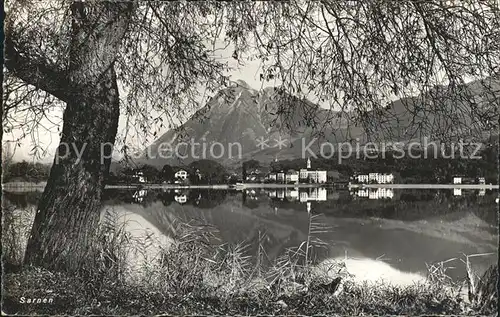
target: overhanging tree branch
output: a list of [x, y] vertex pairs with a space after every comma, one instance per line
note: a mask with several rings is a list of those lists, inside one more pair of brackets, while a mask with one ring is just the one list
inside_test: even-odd
[[5, 59], [4, 66], [15, 76], [39, 89], [46, 91], [62, 101], [68, 101], [71, 97], [74, 90], [72, 85], [69, 81], [65, 72], [57, 70], [38, 59], [31, 57], [25, 57], [25, 53], [17, 46], [15, 40], [13, 40], [12, 35], [7, 33], [5, 40]]

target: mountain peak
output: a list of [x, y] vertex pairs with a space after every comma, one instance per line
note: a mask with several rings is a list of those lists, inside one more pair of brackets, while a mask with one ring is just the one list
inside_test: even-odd
[[253, 89], [248, 83], [247, 84], [244, 80], [240, 79], [233, 82], [235, 83], [237, 87], [245, 88], [246, 89], [253, 90]]

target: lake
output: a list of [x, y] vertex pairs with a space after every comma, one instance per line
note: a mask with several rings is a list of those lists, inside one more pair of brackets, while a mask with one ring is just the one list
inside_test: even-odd
[[[137, 237], [143, 236], [146, 231], [164, 243], [176, 235], [175, 223], [179, 221], [208, 226], [214, 230], [219, 243], [237, 244], [244, 242], [246, 254], [253, 257], [262, 249], [268, 262], [272, 262], [290, 248], [298, 247], [309, 238], [315, 245], [312, 254], [316, 263], [326, 263], [333, 260], [344, 260], [348, 271], [363, 280], [376, 280], [383, 279], [398, 284], [408, 284], [425, 279], [429, 265], [453, 259], [446, 263], [448, 275], [454, 280], [460, 280], [466, 276], [465, 266], [459, 259], [465, 259], [465, 255], [488, 254], [471, 258], [474, 270], [480, 274], [497, 261], [497, 204], [498, 190], [435, 190], [378, 188], [373, 189], [337, 190], [326, 188], [274, 188], [270, 189], [251, 188], [243, 190], [173, 189], [153, 190], [148, 189], [132, 190], [106, 189], [103, 210], [117, 214], [127, 223], [126, 229]], [[34, 208], [41, 193], [5, 193], [5, 200], [21, 210]]]

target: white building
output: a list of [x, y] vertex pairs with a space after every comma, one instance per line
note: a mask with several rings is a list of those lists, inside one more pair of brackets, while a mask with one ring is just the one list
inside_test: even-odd
[[453, 177], [453, 184], [462, 184], [462, 177]]
[[356, 179], [358, 183], [371, 183], [386, 184], [393, 183], [394, 181], [394, 175], [392, 174], [372, 173], [367, 174], [356, 175], [355, 178]]
[[286, 183], [298, 183], [299, 181], [299, 172], [292, 170], [291, 170], [287, 172], [286, 177]]
[[313, 183], [326, 183], [327, 181], [327, 171], [309, 171], [308, 174], [309, 174], [308, 177]]
[[180, 179], [185, 180], [187, 179], [188, 175], [187, 171], [180, 169], [182, 170], [177, 171], [174, 176], [175, 176], [176, 179]]
[[309, 158], [308, 157], [307, 164], [307, 168], [305, 169], [300, 169], [299, 174], [299, 178], [301, 181], [317, 183], [326, 183], [327, 181], [327, 171], [321, 170], [311, 170], [311, 162]]
[[134, 178], [138, 181], [137, 182], [141, 183], [145, 183], [147, 181], [145, 176], [144, 175], [142, 171], [138, 171], [134, 174]]
[[277, 176], [276, 173], [272, 173], [267, 175], [268, 180], [272, 181], [276, 181], [277, 180]]
[[454, 196], [461, 196], [462, 194], [462, 189], [460, 188], [454, 188]]
[[363, 175], [356, 175], [355, 178], [357, 181], [357, 182], [362, 183], [368, 183], [369, 181], [369, 176], [365, 174], [361, 174]]
[[369, 181], [375, 181], [376, 183], [383, 184], [391, 183], [394, 181], [394, 177], [393, 174], [389, 174], [373, 173], [369, 173]]

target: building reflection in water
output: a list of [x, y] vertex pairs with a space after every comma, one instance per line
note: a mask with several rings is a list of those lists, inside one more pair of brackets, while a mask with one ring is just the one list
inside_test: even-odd
[[[318, 207], [314, 204], [321, 204], [330, 201], [344, 200], [349, 196], [355, 200], [388, 200], [395, 201], [400, 199], [413, 201], [416, 196], [412, 190], [402, 191], [395, 190], [391, 188], [360, 188], [350, 191], [335, 190], [323, 187], [316, 187], [306, 188], [293, 187], [289, 188], [274, 188], [270, 189], [258, 188], [252, 188], [241, 191], [243, 204], [248, 207], [255, 208], [260, 204], [270, 200], [275, 202], [271, 204], [277, 213], [276, 204], [285, 208], [290, 208], [290, 204], [301, 205], [309, 212]], [[191, 204], [195, 206], [203, 205], [212, 206], [222, 202], [226, 196], [227, 192], [218, 190], [212, 191], [195, 190], [193, 191], [174, 189], [157, 191], [142, 189], [138, 189], [131, 192], [131, 201], [135, 203], [143, 204], [147, 201], [154, 201], [158, 196], [166, 205], [170, 202], [181, 204]], [[471, 190], [464, 190], [460, 188], [455, 188], [452, 190], [438, 191], [432, 192], [432, 197], [439, 199], [447, 195], [450, 196], [453, 191], [453, 198], [459, 199], [475, 195], [482, 198], [487, 196], [487, 189]], [[237, 195], [238, 191], [233, 191], [233, 195]], [[429, 198], [429, 195], [423, 195]]]
[[147, 194], [147, 190], [142, 189], [140, 190], [135, 191], [132, 197], [134, 201], [134, 202], [141, 203], [143, 201]]
[[182, 204], [186, 203], [188, 201], [188, 197], [187, 196], [183, 191], [176, 189], [174, 192], [174, 199], [177, 203]]
[[326, 201], [327, 199], [327, 192], [326, 188], [311, 188], [307, 191], [304, 191], [300, 192], [300, 202], [319, 201]]
[[267, 193], [269, 198], [274, 199], [292, 201], [299, 201], [303, 203], [310, 201], [327, 201], [327, 188], [322, 188], [316, 187], [318, 188], [311, 188], [303, 190], [299, 190], [298, 188], [288, 189], [269, 190]]
[[394, 193], [393, 189], [389, 188], [363, 188], [358, 190], [351, 193], [357, 197], [372, 199], [391, 199], [394, 197]]
[[180, 195], [175, 195], [174, 198], [177, 203], [182, 204], [186, 203], [187, 201], [187, 196], [184, 194], [178, 194]]
[[[291, 202], [305, 203], [307, 212], [310, 213], [312, 206], [311, 202], [320, 202], [327, 201], [327, 188], [316, 187], [314, 188], [300, 189], [298, 188], [274, 189], [267, 191], [267, 194], [270, 199], [275, 200]], [[277, 210], [275, 207], [275, 213]]]
[[456, 196], [471, 196], [476, 195], [482, 197], [482, 196], [486, 196], [486, 189], [484, 188], [478, 190], [470, 189], [454, 188], [453, 191], [453, 195]]

